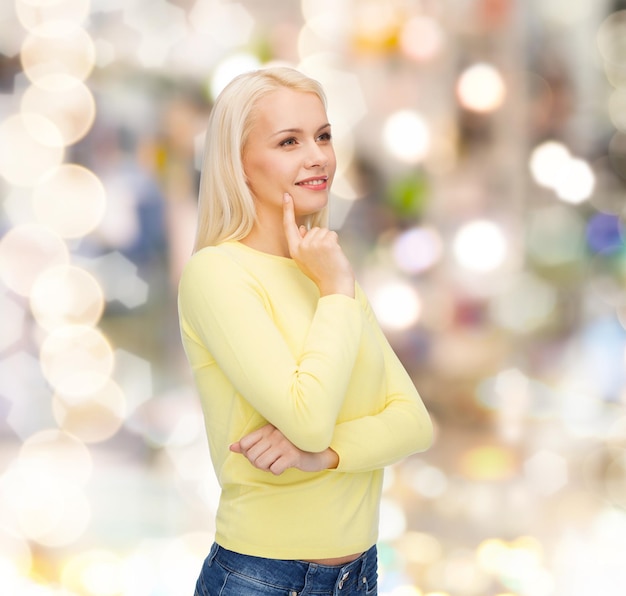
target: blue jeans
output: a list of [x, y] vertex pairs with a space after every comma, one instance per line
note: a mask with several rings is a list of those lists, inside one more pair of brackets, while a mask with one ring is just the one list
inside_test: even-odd
[[239, 554], [225, 549], [214, 543], [204, 563], [196, 585], [195, 596], [306, 596], [310, 595], [339, 596], [377, 596], [377, 551], [375, 545], [353, 562], [341, 566], [327, 566], [295, 560], [269, 559]]

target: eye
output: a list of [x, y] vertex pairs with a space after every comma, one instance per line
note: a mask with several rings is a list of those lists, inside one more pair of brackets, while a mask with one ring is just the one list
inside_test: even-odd
[[332, 136], [330, 132], [324, 132], [326, 133], [322, 133], [318, 138], [318, 140], [323, 141], [330, 141], [332, 138]]
[[290, 138], [284, 140], [279, 143], [279, 144], [281, 147], [286, 146], [292, 146], [296, 144], [296, 140], [294, 137], [290, 137]]

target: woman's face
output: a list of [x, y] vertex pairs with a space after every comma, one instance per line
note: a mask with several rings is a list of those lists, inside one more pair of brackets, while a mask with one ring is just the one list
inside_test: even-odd
[[283, 194], [288, 193], [293, 197], [296, 215], [300, 217], [318, 212], [327, 205], [330, 187], [336, 170], [336, 160], [331, 140], [331, 132], [324, 106], [316, 94], [282, 88], [269, 94], [257, 101], [252, 117], [253, 124], [243, 151], [243, 165], [249, 188], [254, 196], [258, 219], [268, 216], [282, 217]]

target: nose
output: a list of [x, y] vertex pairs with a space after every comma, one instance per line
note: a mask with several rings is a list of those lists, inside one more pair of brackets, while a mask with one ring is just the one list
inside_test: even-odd
[[324, 150], [317, 143], [313, 143], [306, 156], [305, 162], [304, 164], [306, 168], [322, 167], [326, 166], [329, 160], [328, 156]]

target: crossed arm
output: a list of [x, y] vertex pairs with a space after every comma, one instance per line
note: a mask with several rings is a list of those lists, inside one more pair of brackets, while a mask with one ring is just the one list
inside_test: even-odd
[[321, 452], [307, 452], [298, 448], [285, 437], [279, 429], [269, 423], [244, 437], [230, 446], [230, 450], [246, 457], [253, 466], [261, 470], [269, 472], [275, 475], [279, 475], [289, 468], [295, 468], [305, 472], [316, 472], [337, 467], [339, 460], [337, 453], [329, 447]]
[[[182, 329], [197, 343], [220, 355], [219, 366], [227, 378], [237, 379], [237, 389], [264, 418], [272, 422], [233, 442], [230, 450], [245, 457], [259, 469], [279, 475], [291, 467], [310, 472], [336, 468], [342, 471], [355, 472], [383, 467], [413, 452], [427, 449], [432, 439], [430, 419], [412, 382], [383, 335], [363, 295], [356, 297], [354, 277], [334, 234], [318, 228], [308, 231], [295, 225], [292, 203], [285, 200], [285, 227], [293, 260], [318, 287], [320, 300], [300, 359], [296, 362], [271, 318], [267, 316], [261, 290], [257, 295], [256, 282], [227, 258], [212, 252], [199, 255], [181, 282]], [[364, 318], [369, 320], [383, 350], [387, 385], [383, 410], [364, 417], [338, 423], [337, 419], [358, 353]], [[223, 291], [215, 292], [204, 283], [208, 272], [219, 281]], [[258, 344], [248, 332], [255, 328], [255, 336], [264, 338], [264, 357], [259, 359]]]

